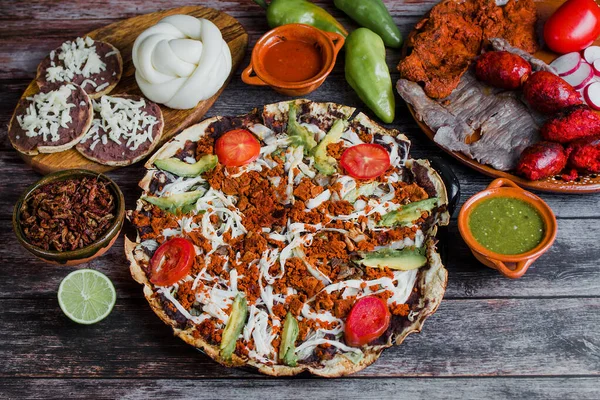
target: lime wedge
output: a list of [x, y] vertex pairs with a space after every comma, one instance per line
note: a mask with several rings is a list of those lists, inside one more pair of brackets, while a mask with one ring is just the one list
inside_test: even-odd
[[72, 272], [64, 278], [59, 287], [58, 292], [58, 300], [60, 307], [67, 317], [76, 322], [82, 324], [93, 324], [100, 321], [110, 314], [115, 303], [116, 299], [116, 293], [113, 285], [109, 278], [100, 272], [90, 269], [81, 269]]

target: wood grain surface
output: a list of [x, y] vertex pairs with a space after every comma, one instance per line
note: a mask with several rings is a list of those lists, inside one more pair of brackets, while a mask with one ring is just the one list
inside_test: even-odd
[[[421, 334], [409, 336], [402, 346], [387, 350], [378, 362], [352, 377], [334, 380], [314, 379], [306, 374], [294, 379], [273, 379], [249, 370], [224, 368], [180, 341], [156, 317], [143, 298], [139, 285], [130, 278], [124, 256], [122, 237], [106, 255], [85, 266], [105, 272], [115, 284], [118, 300], [112, 315], [94, 326], [77, 326], [62, 315], [55, 294], [60, 282], [73, 268], [51, 266], [38, 261], [19, 246], [9, 225], [13, 206], [22, 190], [39, 178], [10, 147], [5, 129], [15, 104], [35, 74], [36, 65], [47, 52], [65, 40], [122, 19], [163, 9], [186, 5], [185, 1], [91, 0], [86, 2], [42, 0], [24, 2], [13, 0], [1, 2], [0, 49], [0, 262], [0, 398], [123, 398], [310, 399], [314, 398], [375, 399], [449, 399], [599, 399], [600, 377], [600, 194], [576, 195], [537, 193], [551, 206], [558, 218], [558, 236], [554, 246], [517, 281], [509, 280], [476, 262], [462, 241], [453, 219], [447, 239], [449, 280], [447, 293], [437, 313], [428, 319]], [[488, 185], [491, 179], [468, 168], [442, 152], [422, 134], [402, 101], [397, 97], [396, 121], [391, 126], [400, 130], [412, 140], [414, 157], [437, 157], [450, 166], [461, 180], [462, 202]], [[246, 86], [240, 81], [241, 67], [206, 116], [240, 114], [262, 104], [286, 99], [269, 89]], [[225, 11], [240, 21], [250, 35], [250, 48], [268, 28], [263, 10], [250, 0], [208, 1], [201, 5]], [[372, 116], [344, 80], [343, 56], [321, 88], [307, 97], [319, 101], [333, 101], [354, 106]], [[417, 21], [438, 1], [385, 1], [405, 37]], [[127, 208], [133, 207], [140, 191], [136, 184], [144, 173], [141, 164], [109, 172], [125, 193]], [[351, 30], [357, 27], [328, 1], [320, 0], [316, 1]], [[398, 78], [395, 68], [401, 52], [388, 49], [387, 56], [394, 83]], [[249, 63], [249, 50], [241, 66]]]
[[[210, 20], [219, 28], [230, 49], [232, 58], [232, 71], [222, 88], [209, 99], [199, 102], [196, 107], [188, 110], [176, 110], [160, 105], [164, 120], [164, 128], [157, 148], [173, 136], [192, 124], [199, 122], [225, 89], [234, 72], [239, 66], [244, 57], [248, 42], [248, 36], [243, 27], [237, 20], [229, 15], [212, 8], [196, 6], [187, 6], [147, 14], [116, 22], [85, 34], [96, 40], [107, 42], [119, 49], [123, 58], [123, 75], [117, 86], [111, 91], [110, 95], [129, 94], [144, 96], [136, 83], [135, 70], [132, 60], [132, 50], [134, 42], [138, 35], [164, 18], [170, 15], [183, 14]], [[59, 153], [41, 154], [33, 156], [21, 155], [25, 162], [31, 166], [35, 171], [45, 174], [65, 169], [82, 168], [100, 172], [105, 172], [119, 167], [103, 165], [85, 157], [74, 148]], [[38, 84], [33, 80], [22, 95], [23, 98], [32, 96], [39, 91]]]

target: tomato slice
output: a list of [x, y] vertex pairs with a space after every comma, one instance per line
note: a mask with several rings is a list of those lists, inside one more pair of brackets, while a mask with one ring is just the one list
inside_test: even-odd
[[347, 317], [345, 327], [345, 342], [350, 346], [359, 347], [367, 344], [380, 337], [389, 327], [391, 318], [391, 314], [385, 301], [378, 297], [372, 296], [368, 296], [360, 299], [356, 302]]
[[381, 175], [390, 167], [390, 159], [388, 151], [382, 146], [378, 144], [360, 144], [351, 147], [345, 150], [340, 160], [340, 164], [349, 175], [355, 178], [362, 179], [371, 179]]
[[150, 261], [150, 282], [159, 286], [169, 286], [179, 281], [189, 273], [193, 264], [195, 256], [195, 250], [194, 246], [189, 240], [182, 238], [173, 238], [163, 243], [156, 251]]
[[242, 166], [257, 159], [259, 155], [261, 146], [257, 138], [250, 132], [244, 129], [236, 129], [225, 133], [216, 141], [215, 148], [215, 152], [218, 157], [220, 163], [226, 166]]

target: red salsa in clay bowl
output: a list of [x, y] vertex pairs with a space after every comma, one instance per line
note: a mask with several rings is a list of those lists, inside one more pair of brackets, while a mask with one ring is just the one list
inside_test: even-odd
[[253, 50], [250, 65], [242, 72], [242, 79], [246, 84], [268, 86], [285, 95], [294, 96], [304, 95], [313, 91], [322, 84], [333, 68], [338, 54], [346, 39], [340, 34], [320, 30], [311, 26], [303, 24], [288, 24], [276, 28], [268, 32], [259, 39]]
[[521, 277], [527, 270], [554, 242], [557, 231], [556, 219], [551, 209], [541, 198], [523, 189], [508, 179], [501, 178], [493, 181], [487, 189], [471, 197], [463, 206], [459, 214], [458, 221], [460, 233], [476, 258], [485, 265], [497, 270], [505, 276], [513, 279]]

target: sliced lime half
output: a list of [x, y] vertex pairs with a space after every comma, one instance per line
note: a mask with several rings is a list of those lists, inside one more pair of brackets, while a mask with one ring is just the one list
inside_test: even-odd
[[100, 321], [110, 314], [115, 303], [116, 299], [116, 292], [112, 283], [108, 277], [97, 271], [90, 269], [81, 269], [72, 272], [64, 278], [59, 287], [58, 292], [58, 301], [61, 309], [69, 318], [75, 322], [82, 324], [93, 324]]

